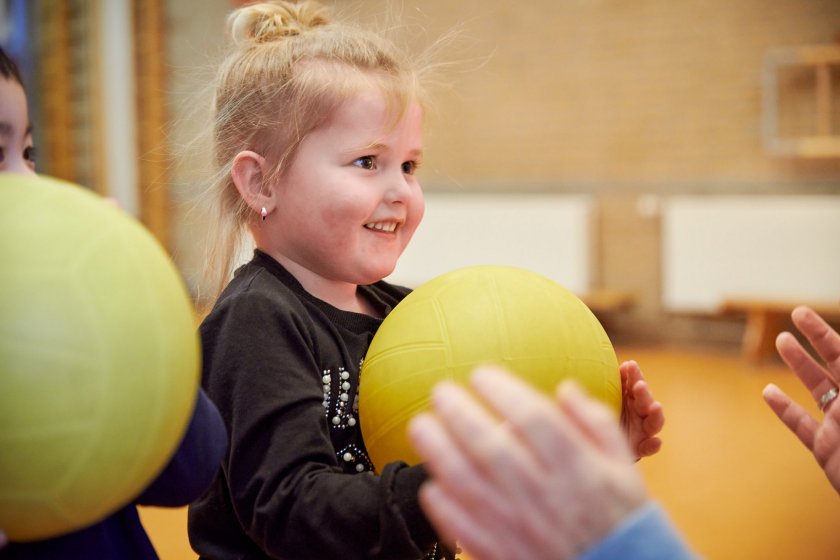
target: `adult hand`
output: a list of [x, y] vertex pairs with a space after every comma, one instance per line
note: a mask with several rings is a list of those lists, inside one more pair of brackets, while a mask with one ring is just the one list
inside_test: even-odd
[[564, 383], [558, 390], [557, 403], [506, 372], [493, 368], [480, 368], [470, 378], [474, 394], [451, 382], [440, 383], [433, 392], [433, 413], [420, 414], [410, 423], [409, 434], [432, 477], [422, 488], [419, 500], [444, 541], [458, 541], [472, 556], [485, 560], [558, 560], [579, 554], [606, 536], [620, 521], [647, 501], [646, 492], [625, 436], [611, 412], [602, 404], [584, 395], [572, 382]]
[[779, 334], [776, 340], [777, 349], [781, 357], [807, 388], [824, 413], [822, 421], [813, 417], [798, 403], [773, 384], [766, 385], [762, 395], [773, 411], [811, 452], [835, 489], [840, 494], [840, 405], [833, 402], [832, 394], [836, 396], [837, 387], [840, 383], [840, 336], [818, 314], [808, 307], [797, 307], [791, 314], [794, 325], [807, 339], [824, 362], [824, 366], [817, 362], [789, 331]]

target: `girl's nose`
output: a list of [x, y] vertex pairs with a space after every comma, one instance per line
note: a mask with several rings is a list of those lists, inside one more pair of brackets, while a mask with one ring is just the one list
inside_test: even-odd
[[25, 158], [21, 156], [15, 157], [8, 157], [0, 170], [4, 172], [16, 173], [21, 174], [34, 175], [35, 173], [30, 164]]
[[400, 171], [387, 178], [388, 182], [386, 194], [386, 200], [389, 202], [400, 202], [410, 197], [412, 190], [406, 175]]

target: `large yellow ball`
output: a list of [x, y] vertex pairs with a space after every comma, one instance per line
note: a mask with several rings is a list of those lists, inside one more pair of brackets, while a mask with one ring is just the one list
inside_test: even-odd
[[411, 293], [387, 316], [373, 339], [362, 366], [359, 391], [360, 425], [367, 450], [378, 471], [387, 463], [400, 460], [413, 465], [421, 461], [410, 445], [406, 433], [407, 423], [414, 415], [429, 408], [429, 397], [433, 386], [444, 378], [464, 382], [475, 367], [482, 364], [501, 364], [546, 393], [552, 393], [561, 380], [572, 377], [593, 396], [602, 400], [618, 413], [621, 406], [621, 384], [615, 352], [602, 326], [582, 301], [558, 283], [533, 272], [508, 266], [472, 266], [444, 274], [424, 284]]
[[27, 541], [60, 535], [97, 521], [133, 500], [163, 469], [182, 437], [194, 405], [199, 379], [199, 349], [192, 306], [181, 278], [162, 247], [138, 222], [82, 187], [43, 177], [0, 174], [0, 455], [0, 527], [11, 540]]

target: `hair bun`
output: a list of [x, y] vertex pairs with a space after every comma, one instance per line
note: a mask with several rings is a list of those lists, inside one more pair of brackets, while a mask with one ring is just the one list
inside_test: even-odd
[[298, 3], [286, 2], [250, 4], [234, 11], [228, 18], [228, 22], [233, 39], [236, 44], [272, 42], [285, 37], [299, 35], [310, 29], [328, 24], [329, 20], [328, 10], [320, 4], [310, 1], [305, 1]]

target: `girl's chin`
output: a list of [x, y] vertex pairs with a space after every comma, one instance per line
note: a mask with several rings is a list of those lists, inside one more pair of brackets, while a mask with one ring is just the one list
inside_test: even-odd
[[363, 285], [367, 285], [375, 283], [389, 276], [396, 269], [396, 262], [392, 266], [385, 266], [370, 270], [368, 274], [364, 274], [365, 278], [357, 283]]

